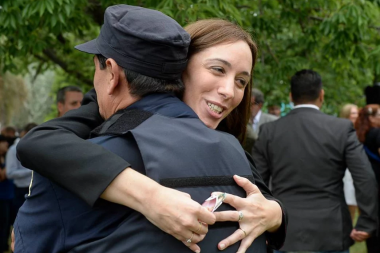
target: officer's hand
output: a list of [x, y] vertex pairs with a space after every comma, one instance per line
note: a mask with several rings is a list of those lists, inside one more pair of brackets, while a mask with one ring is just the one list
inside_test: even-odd
[[[237, 253], [244, 253], [256, 238], [266, 231], [274, 232], [281, 226], [282, 220], [282, 210], [280, 206], [277, 202], [271, 200], [267, 200], [262, 194], [258, 188], [247, 179], [235, 175], [234, 179], [238, 185], [245, 189], [247, 194], [247, 198], [241, 198], [235, 195], [227, 194], [224, 202], [234, 207], [237, 211], [229, 211], [215, 212], [217, 222], [218, 221], [234, 221], [239, 223], [240, 229], [236, 230], [233, 234], [219, 243], [218, 248], [222, 250], [232, 245], [241, 240], [241, 243]], [[243, 213], [243, 218], [239, 221], [239, 211]]]
[[[184, 243], [188, 247], [195, 252], [200, 252], [200, 249], [197, 243], [203, 240], [208, 230], [207, 225], [215, 224], [216, 216], [198, 203], [191, 199], [191, 195], [176, 190], [160, 186], [156, 193], [149, 197], [149, 199], [146, 203], [144, 214], [147, 219], [156, 226], [165, 232], [173, 236]], [[186, 242], [191, 238], [191, 243]]]

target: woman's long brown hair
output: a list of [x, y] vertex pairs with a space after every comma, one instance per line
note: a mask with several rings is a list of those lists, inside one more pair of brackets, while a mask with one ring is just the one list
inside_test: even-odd
[[[191, 35], [191, 42], [188, 55], [190, 59], [194, 54], [216, 45], [232, 43], [240, 41], [246, 42], [250, 48], [252, 55], [252, 67], [251, 76], [253, 73], [253, 67], [254, 69], [257, 53], [257, 46], [249, 34], [240, 27], [228, 21], [219, 19], [208, 19], [206, 20], [201, 20], [193, 23], [185, 27], [185, 30]], [[217, 128], [219, 130], [224, 131], [233, 135], [242, 143], [245, 139], [246, 127], [250, 117], [250, 103], [251, 97], [252, 77], [251, 80], [246, 86], [243, 98], [240, 104], [221, 122]]]
[[356, 128], [358, 138], [360, 142], [364, 143], [366, 135], [371, 128], [373, 127], [369, 119], [369, 116], [373, 116], [377, 114], [380, 109], [380, 106], [376, 104], [371, 104], [366, 106], [359, 111], [359, 115], [355, 123], [355, 130]]

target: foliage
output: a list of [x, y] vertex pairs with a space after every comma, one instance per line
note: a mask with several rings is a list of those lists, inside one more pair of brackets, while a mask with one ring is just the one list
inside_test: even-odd
[[0, 77], [0, 125], [4, 126], [9, 125], [21, 128], [27, 124], [33, 122], [38, 124], [43, 122], [46, 116], [49, 112], [54, 99], [48, 95], [51, 91], [54, 78], [54, 71], [46, 71], [42, 74], [36, 75], [36, 70], [32, 64], [28, 69], [29, 74], [25, 75], [23, 79], [19, 76], [15, 76], [7, 72]]
[[[265, 92], [268, 104], [288, 103], [289, 79], [298, 69], [311, 68], [318, 71], [322, 76], [326, 93], [326, 103], [324, 110], [330, 113], [336, 112], [340, 104], [348, 102], [363, 104], [363, 87], [380, 80], [380, 0], [257, 0], [135, 0], [127, 3], [131, 5], [138, 5], [159, 10], [174, 18], [183, 26], [198, 19], [215, 17], [227, 19], [237, 23], [253, 34], [260, 50], [253, 79], [255, 85]], [[128, 2], [112, 0], [1, 0], [2, 9], [0, 13], [0, 60], [5, 69], [18, 73], [25, 71], [30, 63], [37, 62], [41, 65], [40, 71], [59, 66], [63, 69], [71, 84], [92, 86], [92, 65], [91, 56], [75, 51], [72, 46], [96, 37], [103, 20], [103, 14], [106, 6]]]
[[0, 75], [0, 102], [1, 100], [0, 107], [0, 126], [3, 126], [9, 124], [11, 120], [11, 116], [14, 114], [20, 113], [24, 107], [24, 102], [27, 97], [27, 93], [25, 85], [23, 80], [21, 77], [15, 76], [9, 73], [4, 73], [6, 74]]

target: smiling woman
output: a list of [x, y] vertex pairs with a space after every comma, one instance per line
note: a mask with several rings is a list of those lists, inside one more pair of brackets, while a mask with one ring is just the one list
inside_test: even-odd
[[250, 80], [250, 74], [252, 63], [252, 58], [250, 55], [250, 49], [246, 42], [240, 41], [234, 43], [217, 45], [199, 52], [191, 57], [187, 68], [183, 74], [183, 80], [186, 86], [186, 91], [182, 100], [193, 109], [204, 123], [209, 127], [215, 129], [223, 119], [227, 117], [236, 106], [241, 103], [243, 98], [245, 89]]
[[248, 33], [238, 26], [226, 20], [215, 19], [199, 20], [185, 27], [185, 29], [191, 36], [192, 41], [189, 50], [189, 63], [187, 68], [183, 74], [183, 79], [186, 89], [183, 99], [198, 115], [203, 122], [211, 128], [216, 128], [227, 132], [235, 136], [242, 143], [244, 139], [246, 130], [246, 126], [249, 119], [250, 92], [245, 92], [251, 90], [251, 74], [255, 65], [257, 53], [257, 47]]

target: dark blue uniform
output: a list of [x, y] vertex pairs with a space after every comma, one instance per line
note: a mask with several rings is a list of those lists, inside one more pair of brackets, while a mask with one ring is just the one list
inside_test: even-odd
[[[145, 174], [162, 184], [189, 193], [193, 199], [201, 203], [214, 191], [225, 191], [245, 198], [245, 192], [232, 181], [232, 174], [252, 176], [249, 163], [237, 140], [233, 136], [209, 129], [200, 121], [192, 110], [175, 97], [168, 94], [154, 94], [143, 98], [123, 111], [116, 114], [97, 129], [97, 134], [106, 134], [90, 140], [119, 155], [129, 162], [135, 170]], [[73, 194], [35, 172], [31, 194], [20, 209], [15, 225], [16, 243], [15, 252], [92, 252], [192, 252], [183, 243], [163, 232], [153, 225], [141, 214], [129, 208], [99, 199], [93, 208]], [[204, 252], [218, 252], [217, 243], [234, 232], [238, 227], [238, 222], [211, 226], [206, 238], [199, 244]], [[247, 252], [266, 252], [265, 235], [261, 235]], [[238, 243], [225, 250], [227, 252], [237, 252]], [[220, 210], [233, 210], [228, 206], [223, 204]], [[143, 116], [135, 109], [144, 110]]]

